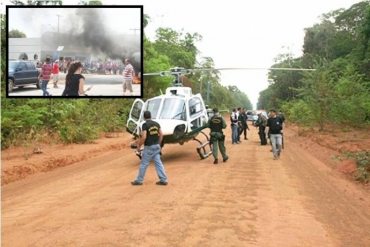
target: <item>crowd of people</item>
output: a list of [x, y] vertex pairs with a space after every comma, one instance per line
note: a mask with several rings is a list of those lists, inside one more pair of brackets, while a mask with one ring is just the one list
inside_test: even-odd
[[43, 92], [43, 96], [52, 96], [47, 90], [47, 86], [50, 81], [53, 80], [54, 88], [58, 88], [59, 73], [62, 71], [66, 74], [65, 88], [61, 96], [85, 96], [87, 91], [91, 90], [92, 86], [84, 90], [85, 77], [82, 74], [84, 69], [91, 67], [94, 68], [98, 68], [108, 74], [123, 74], [123, 95], [127, 95], [125, 90], [129, 91], [128, 95], [132, 97], [133, 93], [132, 83], [134, 83], [135, 73], [134, 69], [129, 59], [125, 59], [125, 65], [118, 61], [110, 61], [106, 62], [92, 61], [84, 60], [86, 61], [74, 60], [75, 59], [61, 61], [57, 60], [53, 63], [50, 57], [47, 57], [43, 65], [39, 60], [36, 64], [41, 70], [38, 79], [41, 83], [41, 88]]
[[103, 62], [105, 61], [91, 60], [85, 60], [83, 63], [85, 68], [92, 70], [96, 70], [97, 72], [98, 73], [103, 74], [103, 73], [111, 75], [121, 75], [123, 72], [125, 65], [120, 61], [114, 61], [110, 60]]
[[[253, 124], [253, 126], [258, 128], [258, 133], [260, 138], [260, 142], [263, 146], [267, 145], [267, 139], [270, 139], [271, 151], [273, 154], [273, 159], [275, 160], [279, 159], [283, 146], [283, 131], [285, 118], [281, 111], [277, 112], [272, 108], [267, 115], [262, 112], [258, 112], [258, 119]], [[210, 135], [210, 141], [212, 145], [212, 151], [214, 158], [214, 164], [218, 164], [218, 148], [220, 151], [225, 163], [228, 159], [224, 143], [225, 136], [222, 130], [226, 128], [226, 122], [218, 112], [216, 107], [213, 111], [214, 115], [209, 119], [208, 126], [211, 130]], [[232, 145], [240, 144], [242, 133], [244, 137], [244, 140], [248, 140], [247, 133], [250, 129], [248, 125], [247, 109], [239, 107], [232, 109], [230, 116], [231, 127], [232, 133], [231, 137]]]
[[[98, 74], [117, 75], [122, 75], [125, 65], [119, 60], [112, 60], [108, 59], [107, 61], [93, 60], [83, 60], [83, 61], [76, 59], [66, 59], [62, 60], [57, 60], [53, 63], [51, 64], [58, 63], [58, 72], [66, 74], [71, 63], [77, 62], [81, 62], [86, 70], [96, 70]], [[46, 63], [46, 62], [43, 63], [39, 61], [36, 62], [38, 68], [42, 68], [42, 65]]]

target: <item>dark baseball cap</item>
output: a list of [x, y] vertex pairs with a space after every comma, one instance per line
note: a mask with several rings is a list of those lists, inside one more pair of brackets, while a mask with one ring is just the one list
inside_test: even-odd
[[218, 112], [218, 108], [213, 108], [213, 112], [216, 113]]

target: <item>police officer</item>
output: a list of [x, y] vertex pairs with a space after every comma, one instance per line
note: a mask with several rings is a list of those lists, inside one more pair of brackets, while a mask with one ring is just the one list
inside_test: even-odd
[[270, 111], [270, 115], [271, 117], [267, 120], [267, 124], [266, 127], [268, 128], [268, 132], [270, 135], [270, 143], [271, 141], [273, 155], [275, 160], [280, 158], [280, 155], [282, 147], [282, 142], [283, 124], [281, 120], [281, 118], [276, 115], [276, 111], [273, 109], [271, 110]]
[[225, 121], [219, 114], [218, 108], [214, 108], [213, 111], [214, 115], [210, 118], [208, 122], [208, 126], [210, 129], [210, 137], [211, 135], [210, 141], [212, 145], [212, 151], [214, 158], [214, 164], [218, 164], [218, 147], [220, 151], [223, 158], [223, 162], [225, 162], [228, 160], [228, 156], [226, 154], [226, 149], [224, 145], [225, 136], [223, 133], [222, 129], [225, 129], [227, 126]]
[[161, 148], [160, 144], [163, 139], [163, 135], [159, 124], [151, 119], [151, 111], [145, 111], [144, 116], [145, 122], [142, 127], [142, 134], [137, 147], [137, 151], [140, 151], [141, 144], [144, 144], [143, 154], [141, 158], [141, 161], [138, 174], [136, 179], [130, 183], [133, 185], [142, 185], [145, 174], [150, 161], [153, 159], [155, 166], [156, 171], [158, 176], [160, 180], [155, 184], [160, 185], [167, 185], [167, 178], [163, 164], [160, 157], [161, 153]]
[[261, 144], [262, 145], [267, 145], [266, 134], [265, 130], [266, 128], [267, 123], [267, 119], [265, 115], [261, 112], [260, 112], [256, 115], [258, 115], [258, 119], [257, 120], [254, 124], [254, 126], [259, 128], [259, 132], [258, 133], [260, 138]]

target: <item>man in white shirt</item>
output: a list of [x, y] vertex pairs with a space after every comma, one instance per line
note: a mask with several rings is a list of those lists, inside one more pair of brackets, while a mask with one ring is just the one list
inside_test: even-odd
[[124, 79], [123, 86], [123, 95], [125, 95], [127, 88], [130, 92], [130, 94], [128, 95], [132, 96], [133, 94], [133, 90], [132, 85], [134, 76], [134, 72], [135, 73], [132, 65], [131, 64], [129, 59], [126, 59], [125, 62], [126, 65], [123, 72]]

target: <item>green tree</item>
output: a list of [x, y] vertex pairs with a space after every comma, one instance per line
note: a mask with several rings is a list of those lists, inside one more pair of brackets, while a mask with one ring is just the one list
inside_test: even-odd
[[26, 38], [26, 35], [22, 32], [16, 29], [15, 30], [11, 30], [8, 35], [9, 38]]
[[189, 69], [194, 68], [196, 61], [196, 56], [198, 52], [195, 46], [195, 42], [200, 41], [202, 37], [196, 33], [192, 34], [186, 33], [184, 38], [182, 33], [169, 28], [159, 28], [156, 32], [156, 40], [154, 44], [155, 49], [161, 54], [165, 54], [169, 57], [171, 66], [175, 66], [182, 67]]
[[264, 109], [266, 110], [274, 107], [274, 106], [271, 100], [272, 98], [273, 89], [272, 88], [270, 84], [268, 87], [268, 88], [260, 92], [257, 104], [257, 109]]
[[150, 16], [148, 14], [144, 14], [143, 21], [143, 28], [145, 29], [149, 23], [150, 21]]
[[[159, 54], [156, 50], [152, 42], [151, 42], [144, 36], [144, 58], [145, 56], [144, 65], [145, 69], [147, 73], [154, 72], [165, 71], [170, 68], [169, 58], [165, 55]], [[147, 99], [148, 98], [153, 97], [159, 94], [161, 90], [166, 90], [164, 89], [171, 85], [171, 81], [169, 77], [153, 76], [143, 76], [144, 94]]]

